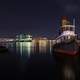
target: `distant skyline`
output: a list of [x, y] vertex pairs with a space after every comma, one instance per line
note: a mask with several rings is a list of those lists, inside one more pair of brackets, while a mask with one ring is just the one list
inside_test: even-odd
[[28, 33], [26, 34], [30, 33], [34, 36], [40, 36], [53, 37], [57, 36], [60, 28], [59, 24], [60, 25], [61, 16], [69, 16], [70, 19], [72, 19], [72, 16], [78, 17], [75, 19], [77, 19], [76, 24], [77, 31], [80, 35], [79, 31], [80, 31], [79, 27], [80, 25], [80, 19], [79, 17], [80, 13], [80, 9], [79, 11], [80, 7], [80, 2], [79, 0], [75, 1], [71, 0], [45, 0], [47, 1], [42, 0], [38, 1], [40, 0], [13, 0], [14, 1], [10, 0], [2, 0], [0, 3], [0, 36], [4, 37], [7, 36], [12, 36], [12, 37], [16, 35], [16, 34], [23, 33]]

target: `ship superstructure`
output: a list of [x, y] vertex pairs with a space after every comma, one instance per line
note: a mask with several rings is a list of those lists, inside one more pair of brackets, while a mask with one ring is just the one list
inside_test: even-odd
[[57, 37], [56, 40], [57, 43], [64, 41], [67, 42], [77, 37], [77, 34], [75, 32], [75, 19], [73, 19], [73, 24], [70, 23], [67, 19], [67, 17], [65, 17], [62, 19], [61, 26], [60, 34], [61, 32], [60, 36]]

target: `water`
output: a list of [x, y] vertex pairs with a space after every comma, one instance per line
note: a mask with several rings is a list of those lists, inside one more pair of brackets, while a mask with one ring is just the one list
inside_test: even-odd
[[[23, 80], [27, 80], [27, 79], [31, 80], [35, 79], [33, 80], [46, 80], [44, 79], [50, 80], [61, 80], [62, 78], [60, 79], [61, 75], [62, 75], [61, 73], [64, 68], [65, 65], [62, 60], [61, 63], [59, 60], [58, 63], [53, 55], [52, 57], [52, 45], [51, 41], [47, 41], [45, 44], [45, 42], [35, 43], [35, 41], [31, 41], [33, 42], [13, 42], [5, 43], [1, 44], [3, 45], [7, 48], [8, 48], [11, 53], [15, 55], [17, 64], [18, 64], [17, 67], [18, 72], [17, 74], [17, 78], [16, 80], [20, 79]], [[75, 67], [77, 70], [78, 73], [79, 66], [78, 66], [76, 67]], [[72, 65], [75, 66], [77, 64], [78, 65], [78, 63], [74, 62], [75, 64]], [[76, 74], [78, 74], [77, 72]]]
[[44, 42], [36, 43], [33, 41], [31, 42], [13, 42], [5, 43], [1, 44], [3, 45], [7, 48], [8, 48], [11, 53], [17, 56], [16, 58], [20, 59], [19, 60], [18, 66], [20, 74], [19, 72], [19, 75], [20, 77], [17, 77], [21, 79], [21, 77], [21, 75], [23, 80], [25, 78], [30, 80], [31, 79], [39, 79], [39, 78], [43, 79], [43, 78], [45, 79], [52, 80], [53, 74], [53, 65], [55, 62], [53, 59], [51, 51], [51, 46], [53, 45], [49, 42], [51, 41], [47, 41], [45, 44]]

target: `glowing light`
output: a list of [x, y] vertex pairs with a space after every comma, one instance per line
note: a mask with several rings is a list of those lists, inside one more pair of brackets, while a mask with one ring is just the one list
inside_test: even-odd
[[61, 27], [70, 27], [75, 28], [75, 26], [73, 25], [64, 25]]
[[64, 36], [69, 35], [75, 36], [75, 35], [74, 31], [65, 31], [61, 34]]

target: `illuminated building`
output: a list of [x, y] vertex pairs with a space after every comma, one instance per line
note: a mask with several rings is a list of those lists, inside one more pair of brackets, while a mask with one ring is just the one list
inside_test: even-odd
[[31, 35], [21, 34], [16, 36], [16, 41], [25, 42], [25, 41], [30, 42], [32, 41], [32, 36]]

